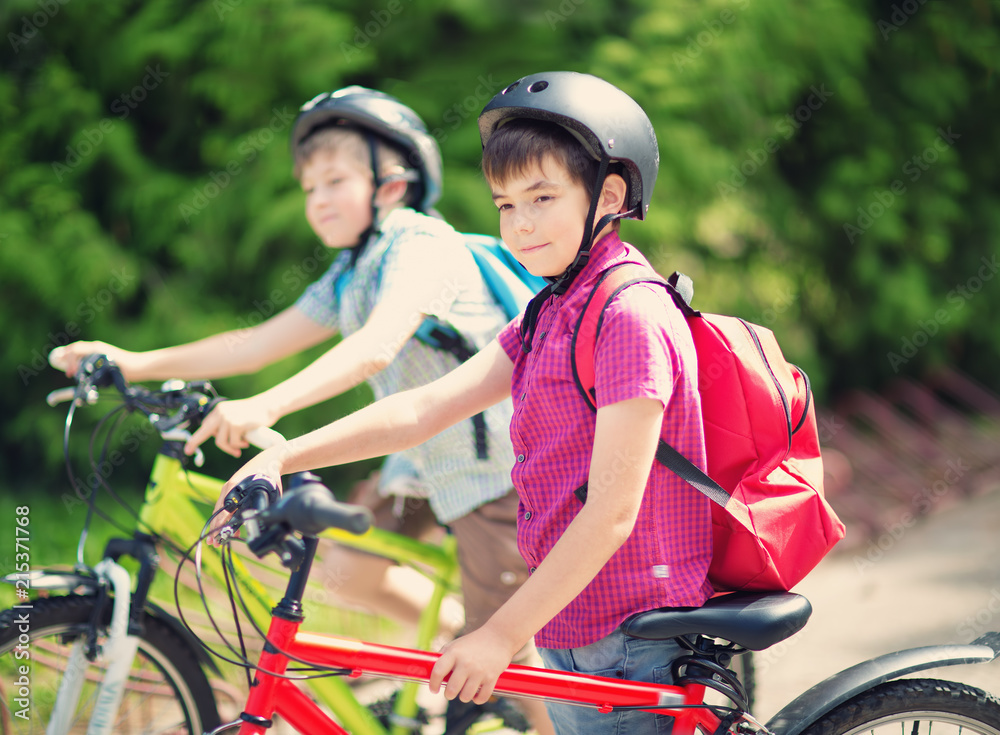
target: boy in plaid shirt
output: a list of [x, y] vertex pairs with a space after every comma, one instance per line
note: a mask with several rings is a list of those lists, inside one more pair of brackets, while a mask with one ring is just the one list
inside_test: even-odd
[[[647, 263], [641, 254], [618, 238], [617, 219], [645, 217], [658, 167], [657, 143], [648, 117], [630, 97], [601, 79], [568, 71], [527, 76], [506, 88], [487, 105], [479, 119], [484, 148], [483, 168], [500, 214], [500, 232], [506, 244], [531, 273], [546, 276], [551, 284], [492, 342], [458, 369], [425, 387], [393, 396], [326, 427], [262, 454], [233, 477], [226, 489], [252, 474], [278, 475], [398, 451], [511, 396], [515, 405], [510, 432], [515, 456], [512, 478], [519, 495], [518, 545], [532, 576], [482, 627], [447, 645], [433, 671], [431, 690], [445, 684], [446, 697], [485, 702], [511, 657], [532, 636], [550, 668], [670, 684], [670, 660], [680, 653], [677, 644], [628, 638], [617, 628], [628, 615], [658, 607], [699, 606], [710, 596], [711, 525], [709, 500], [652, 459], [660, 436], [702, 468], [706, 467], [694, 345], [684, 318], [662, 287], [640, 283], [620, 292], [607, 308], [595, 349], [596, 416], [576, 389], [570, 364], [571, 338], [586, 300], [601, 272], [617, 262]], [[662, 732], [671, 719], [634, 710], [607, 713], [552, 703], [548, 710], [558, 732]], [[585, 504], [573, 491], [587, 483]]]

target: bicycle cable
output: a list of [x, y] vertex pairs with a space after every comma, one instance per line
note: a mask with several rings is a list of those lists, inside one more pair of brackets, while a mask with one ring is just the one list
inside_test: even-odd
[[[151, 537], [153, 541], [176, 553], [180, 553], [183, 549], [170, 539], [161, 535], [147, 523], [142, 520], [138, 512], [113, 489], [104, 476], [102, 470], [109, 452], [111, 441], [134, 408], [128, 405], [127, 400], [108, 411], [97, 423], [91, 434], [91, 439], [88, 446], [88, 459], [94, 480], [87, 499], [88, 511], [81, 534], [81, 540], [77, 550], [78, 564], [87, 567], [83, 557], [83, 551], [94, 514], [126, 536], [131, 535], [132, 531], [96, 504], [98, 491], [102, 489], [136, 521], [136, 527]], [[95, 447], [98, 437], [113, 416], [117, 420], [105, 433], [99, 459], [95, 457]], [[82, 481], [72, 469], [67, 457], [67, 462], [71, 485], [75, 488], [81, 487]]]
[[[212, 613], [201, 579], [201, 551], [200, 546], [209, 534], [205, 532], [211, 522], [222, 510], [214, 512], [206, 523], [200, 538], [196, 541], [184, 552], [174, 580], [175, 603], [181, 623], [199, 642], [202, 647], [212, 655], [222, 660], [245, 669], [249, 677], [249, 670], [256, 670], [270, 676], [297, 681], [346, 675], [351, 672], [347, 669], [317, 666], [291, 655], [274, 645], [254, 620], [248, 606], [243, 598], [235, 581], [238, 575], [232, 562], [232, 550], [228, 546], [220, 555], [220, 562], [225, 570], [228, 551], [229, 572], [225, 574], [228, 598], [234, 609], [234, 619], [244, 654], [240, 653], [221, 630]], [[198, 594], [212, 628], [223, 644], [237, 659], [229, 658], [205, 643], [189, 624], [181, 608], [179, 598], [179, 582], [181, 566], [188, 561], [195, 565]], [[246, 656], [237, 612], [235, 610], [235, 596], [239, 598], [240, 604], [246, 616], [264, 642], [271, 645], [290, 660], [303, 664], [303, 668], [292, 668], [291, 671], [309, 671], [324, 672], [311, 675], [291, 675], [270, 671], [249, 660]], [[191, 553], [195, 551], [195, 559], [191, 558]], [[232, 574], [232, 587], [228, 574]]]
[[[297, 670], [323, 671], [328, 673], [297, 677], [285, 677], [283, 678], [301, 679], [322, 678], [328, 676], [350, 674], [350, 669], [319, 666], [290, 654], [268, 638], [266, 632], [261, 629], [254, 619], [236, 581], [236, 572], [235, 567], [232, 563], [232, 555], [231, 550], [228, 559], [234, 579], [232, 589], [239, 599], [240, 605], [252, 626], [265, 643], [270, 645], [281, 654], [290, 660], [304, 665], [302, 669]], [[261, 669], [256, 665], [252, 667], [272, 676], [283, 676]]]

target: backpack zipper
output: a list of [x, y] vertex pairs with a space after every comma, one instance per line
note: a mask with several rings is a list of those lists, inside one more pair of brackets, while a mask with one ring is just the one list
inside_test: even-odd
[[784, 411], [788, 439], [786, 452], [786, 456], [791, 451], [792, 435], [792, 421], [789, 401], [783, 389], [775, 375], [757, 335], [749, 323], [748, 324], [744, 319], [736, 317], [749, 333], [766, 368], [777, 390], [781, 400]]

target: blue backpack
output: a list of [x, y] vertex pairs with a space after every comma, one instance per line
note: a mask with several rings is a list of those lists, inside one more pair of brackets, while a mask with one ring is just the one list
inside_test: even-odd
[[[547, 283], [543, 277], [532, 275], [516, 260], [499, 238], [478, 234], [463, 234], [466, 244], [481, 274], [489, 292], [501, 308], [508, 321], [523, 311], [527, 304]], [[476, 351], [475, 347], [451, 325], [432, 317], [426, 317], [415, 333], [415, 337], [429, 346], [450, 352], [462, 363], [470, 358]], [[488, 459], [487, 436], [484, 414], [478, 414], [472, 418], [474, 430], [476, 452], [479, 459]], [[334, 286], [339, 295], [354, 270], [349, 269], [340, 276]]]
[[[489, 292], [500, 307], [508, 321], [522, 312], [531, 298], [547, 284], [544, 278], [530, 274], [514, 257], [499, 238], [477, 234], [463, 234], [465, 242], [477, 265]], [[457, 344], [466, 341], [453, 327], [433, 317], [427, 317], [414, 335], [427, 345], [453, 352], [463, 362], [474, 353], [473, 349], [463, 358], [454, 350]], [[465, 342], [466, 349], [472, 347]]]
[[[501, 307], [508, 321], [523, 311], [527, 304], [547, 283], [543, 277], [531, 275], [513, 256], [499, 238], [476, 234], [464, 234], [466, 244], [477, 265], [489, 292]], [[433, 317], [426, 317], [415, 333], [415, 337], [430, 346], [450, 352], [462, 363], [470, 358], [476, 351], [473, 345], [452, 326]], [[481, 413], [472, 417], [476, 454], [479, 459], [488, 459], [487, 434], [485, 416]]]

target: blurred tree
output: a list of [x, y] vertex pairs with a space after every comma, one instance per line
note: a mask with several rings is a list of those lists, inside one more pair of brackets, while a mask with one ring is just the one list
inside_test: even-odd
[[[44, 360], [51, 347], [78, 338], [104, 339], [134, 349], [154, 348], [253, 323], [290, 304], [329, 261], [302, 217], [302, 198], [291, 175], [286, 136], [298, 105], [320, 92], [355, 82], [399, 95], [425, 118], [445, 153], [446, 182], [441, 211], [461, 229], [496, 232], [496, 216], [479, 171], [478, 112], [493, 94], [524, 73], [567, 68], [602, 75], [635, 96], [651, 115], [661, 144], [661, 172], [649, 220], [622, 228], [664, 271], [682, 269], [694, 277], [699, 307], [738, 314], [776, 329], [789, 357], [809, 370], [823, 401], [852, 386], [876, 388], [899, 372], [918, 376], [939, 363], [954, 364], [994, 386], [1000, 336], [988, 320], [1000, 307], [992, 241], [999, 232], [995, 71], [1000, 50], [994, 4], [826, 0], [804, 5], [785, 0], [628, 0], [515, 0], [358, 0], [243, 0], [122, 2], [9, 0], [0, 13], [5, 42], [0, 48], [0, 277], [5, 296], [0, 315], [8, 339], [1, 360], [15, 390], [0, 399], [4, 416], [0, 468], [7, 482], [58, 488], [61, 482], [60, 412], [43, 406], [44, 393], [66, 383]], [[368, 401], [365, 389], [283, 420], [279, 428], [296, 435]], [[319, 353], [314, 350], [254, 375], [218, 382], [222, 393], [241, 397], [282, 379]], [[218, 475], [234, 467], [233, 461], [209, 451]], [[362, 466], [328, 474], [345, 480], [367, 470]]]

